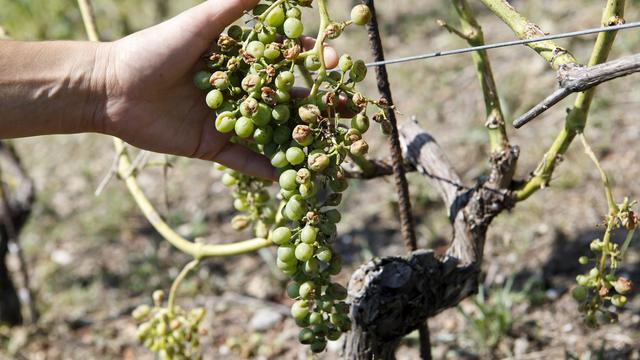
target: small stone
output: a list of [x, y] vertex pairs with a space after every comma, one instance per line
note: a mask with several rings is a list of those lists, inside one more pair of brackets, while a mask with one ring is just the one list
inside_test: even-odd
[[567, 323], [562, 327], [562, 331], [565, 333], [569, 333], [569, 332], [573, 331], [574, 328], [572, 324], [571, 323]]
[[266, 331], [272, 328], [282, 320], [282, 315], [274, 310], [266, 309], [258, 309], [254, 314], [250, 321], [249, 325], [252, 330], [257, 331]]
[[529, 345], [529, 342], [524, 338], [519, 338], [515, 340], [514, 345], [514, 354], [517, 358], [527, 353]]
[[545, 297], [549, 300], [554, 301], [552, 300], [557, 300], [559, 296], [559, 292], [555, 289], [551, 288], [545, 291]]

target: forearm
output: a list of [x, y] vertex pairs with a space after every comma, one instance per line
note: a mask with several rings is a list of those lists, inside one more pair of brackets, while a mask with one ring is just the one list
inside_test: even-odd
[[104, 44], [85, 42], [32, 42], [0, 41], [0, 138], [9, 138], [51, 134], [58, 134], [101, 131], [96, 114], [101, 108], [100, 104], [104, 102]]

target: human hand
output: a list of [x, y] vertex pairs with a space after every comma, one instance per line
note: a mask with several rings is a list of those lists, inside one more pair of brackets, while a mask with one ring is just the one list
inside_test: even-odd
[[[218, 133], [214, 125], [214, 114], [206, 105], [201, 91], [195, 88], [192, 79], [196, 71], [204, 67], [202, 56], [225, 27], [241, 16], [243, 12], [254, 7], [258, 0], [209, 0], [165, 22], [111, 43], [105, 43], [99, 52], [104, 62], [104, 99], [96, 115], [95, 122], [102, 132], [116, 136], [135, 146], [154, 151], [215, 161], [249, 175], [270, 179], [277, 179], [277, 172], [266, 158], [240, 145], [229, 142], [230, 135]], [[329, 67], [337, 65], [337, 56], [333, 49], [327, 49], [325, 53]], [[304, 39], [305, 46], [313, 47], [313, 39]]]

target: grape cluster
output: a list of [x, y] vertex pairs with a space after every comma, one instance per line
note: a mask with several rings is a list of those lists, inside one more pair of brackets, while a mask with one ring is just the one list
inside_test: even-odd
[[[215, 127], [219, 132], [232, 134], [231, 140], [268, 157], [272, 165], [280, 170], [278, 196], [281, 206], [275, 206], [271, 201], [265, 182], [224, 168], [223, 183], [233, 188], [234, 206], [241, 214], [233, 218], [232, 225], [238, 231], [252, 226], [256, 236], [270, 238], [277, 246], [277, 267], [293, 280], [287, 288], [287, 295], [295, 301], [290, 311], [301, 329], [298, 339], [316, 352], [323, 351], [328, 340], [336, 340], [351, 327], [346, 300], [347, 292], [342, 285], [332, 282], [331, 277], [341, 271], [341, 259], [331, 248], [341, 214], [336, 208], [349, 184], [341, 165], [348, 157], [363, 157], [370, 148], [362, 136], [370, 127], [367, 105], [378, 108], [372, 117], [386, 133], [390, 128], [382, 110], [388, 105], [384, 99], [370, 100], [357, 91], [356, 85], [366, 77], [367, 69], [364, 62], [344, 54], [339, 60], [338, 71], [328, 71], [324, 57], [324, 44], [327, 39], [335, 39], [351, 24], [364, 25], [372, 18], [369, 9], [363, 5], [354, 6], [349, 20], [342, 22], [331, 21], [326, 10], [326, 0], [316, 0], [322, 23], [314, 49], [305, 50], [300, 38], [304, 31], [300, 6], [312, 6], [312, 0], [272, 0], [257, 6], [253, 11], [254, 26], [250, 27], [231, 26], [206, 56], [208, 70], [198, 72], [194, 79], [195, 85], [206, 92], [205, 102], [215, 113]], [[300, 98], [294, 90], [296, 65], [314, 77], [308, 94]], [[355, 114], [342, 123], [345, 112]]]
[[[627, 294], [632, 290], [633, 284], [629, 279], [615, 274], [620, 265], [627, 247], [640, 218], [631, 210], [633, 204], [626, 199], [619, 207], [619, 211], [615, 214], [608, 215], [607, 226], [603, 239], [595, 239], [589, 245], [594, 257], [581, 256], [578, 260], [580, 264], [585, 265], [593, 263], [593, 267], [584, 274], [580, 274], [576, 278], [578, 285], [570, 291], [572, 296], [579, 304], [578, 310], [584, 314], [585, 325], [594, 328], [600, 323], [616, 323], [618, 318], [616, 312], [608, 310], [606, 306], [607, 302], [618, 308], [623, 308], [627, 302]], [[629, 231], [630, 235], [622, 245], [612, 242], [611, 233], [615, 227], [622, 227]]]
[[162, 307], [164, 294], [160, 289], [153, 293], [154, 306], [140, 305], [132, 313], [133, 318], [140, 323], [137, 329], [137, 336], [144, 346], [158, 354], [161, 360], [200, 359], [201, 357], [198, 351], [199, 342], [198, 337], [203, 330], [199, 329], [199, 325], [206, 311], [202, 308], [195, 308], [188, 312], [175, 305], [172, 309]]
[[269, 231], [275, 222], [276, 218], [276, 212], [270, 201], [271, 197], [266, 187], [270, 185], [270, 182], [244, 175], [232, 169], [227, 168], [219, 164], [215, 164], [216, 169], [224, 172], [222, 179], [222, 183], [228, 187], [233, 188], [232, 194], [234, 198], [233, 206], [240, 214], [233, 217], [231, 221], [231, 225], [236, 231], [241, 231], [252, 226], [255, 237], [265, 238], [268, 237]]

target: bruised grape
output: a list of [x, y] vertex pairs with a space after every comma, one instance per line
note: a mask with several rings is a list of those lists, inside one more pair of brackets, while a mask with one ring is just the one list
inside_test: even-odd
[[344, 54], [340, 57], [338, 66], [343, 73], [347, 72], [351, 69], [353, 65], [353, 61], [350, 55], [346, 54]]
[[265, 46], [263, 42], [259, 41], [251, 41], [247, 46], [246, 50], [248, 54], [249, 54], [258, 60], [263, 57], [265, 49]]
[[371, 19], [372, 15], [370, 10], [367, 6], [363, 4], [359, 4], [352, 8], [351, 15], [351, 19], [354, 24], [360, 25], [364, 25], [368, 23]]

